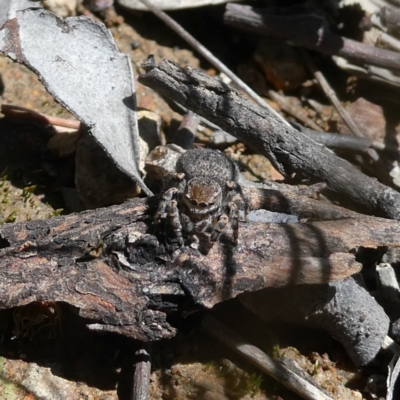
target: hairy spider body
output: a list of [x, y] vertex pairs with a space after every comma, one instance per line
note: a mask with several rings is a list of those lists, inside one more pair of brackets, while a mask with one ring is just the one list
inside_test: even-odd
[[156, 219], [156, 223], [166, 218], [170, 221], [180, 245], [184, 244], [183, 234], [202, 235], [207, 235], [211, 243], [215, 242], [221, 234], [229, 225], [232, 227], [234, 243], [237, 244], [238, 230], [238, 205], [233, 201], [234, 195], [241, 191], [238, 184], [239, 172], [235, 163], [221, 152], [209, 149], [197, 148], [186, 152], [177, 160], [176, 173], [168, 177], [166, 190], [160, 203]]

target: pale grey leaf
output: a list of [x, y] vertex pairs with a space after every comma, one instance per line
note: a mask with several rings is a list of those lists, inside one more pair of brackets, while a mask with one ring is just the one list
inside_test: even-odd
[[138, 172], [139, 149], [138, 132], [135, 105], [135, 92], [133, 74], [129, 57], [119, 52], [110, 33], [104, 25], [85, 17], [74, 17], [62, 19], [39, 7], [36, 2], [24, 0], [14, 0], [10, 6], [9, 0], [0, 0], [0, 18], [3, 22], [0, 32], [0, 51], [25, 65], [36, 73], [46, 88], [54, 98], [86, 125], [90, 128], [90, 133], [120, 169], [139, 184], [147, 194], [151, 196], [151, 191], [145, 186]]

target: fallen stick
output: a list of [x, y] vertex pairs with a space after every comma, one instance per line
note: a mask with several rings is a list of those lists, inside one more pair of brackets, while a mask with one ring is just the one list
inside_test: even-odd
[[70, 120], [62, 118], [51, 116], [31, 110], [27, 108], [14, 105], [1, 104], [1, 113], [6, 116], [10, 116], [15, 117], [21, 119], [31, 120], [41, 123], [63, 127], [72, 129], [79, 130], [81, 126], [81, 122], [74, 120]]
[[145, 349], [141, 349], [135, 353], [136, 362], [135, 364], [134, 379], [131, 400], [150, 400], [150, 385], [151, 365], [150, 356]]
[[332, 398], [318, 388], [316, 384], [313, 384], [296, 374], [283, 363], [278, 360], [273, 359], [257, 347], [253, 345], [246, 343], [244, 339], [228, 328], [210, 316], [206, 315], [203, 320], [203, 328], [222, 343], [230, 348], [259, 368], [265, 373], [269, 375], [285, 386], [305, 399], [314, 400], [332, 400]]
[[147, 72], [138, 78], [141, 83], [152, 88], [162, 95], [179, 103], [185, 107], [209, 120], [268, 158], [277, 170], [285, 176], [299, 175], [318, 181], [326, 182], [331, 189], [344, 195], [373, 214], [400, 220], [400, 194], [394, 190], [363, 174], [348, 162], [338, 157], [331, 151], [292, 128], [285, 125], [266, 110], [256, 105], [220, 81], [190, 67], [182, 68], [169, 60], [165, 60], [158, 65], [148, 65]]
[[255, 32], [289, 41], [295, 45], [330, 55], [337, 55], [361, 64], [369, 64], [390, 69], [396, 71], [400, 71], [400, 53], [368, 45], [337, 35], [331, 31], [325, 18], [319, 14], [303, 10], [298, 7], [292, 9], [292, 13], [286, 9], [258, 9], [253, 7], [234, 4], [227, 4], [226, 11], [224, 15], [224, 22], [230, 25]]

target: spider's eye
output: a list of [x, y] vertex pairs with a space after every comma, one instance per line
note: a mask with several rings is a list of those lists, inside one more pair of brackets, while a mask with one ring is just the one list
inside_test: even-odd
[[199, 205], [202, 207], [206, 207], [207, 205], [208, 204], [204, 202], [200, 202]]

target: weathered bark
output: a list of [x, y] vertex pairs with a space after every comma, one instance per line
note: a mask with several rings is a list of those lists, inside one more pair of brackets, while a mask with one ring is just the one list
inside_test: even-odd
[[376, 215], [400, 220], [400, 194], [394, 190], [363, 174], [348, 162], [338, 157], [325, 147], [311, 140], [301, 133], [285, 125], [267, 110], [256, 105], [220, 81], [190, 67], [182, 68], [169, 60], [165, 60], [157, 66], [151, 66], [147, 68], [148, 72], [139, 77], [140, 82], [152, 88], [162, 95], [179, 103], [216, 124], [268, 158], [277, 170], [286, 176], [290, 176], [294, 173], [327, 183], [330, 188], [341, 193]]
[[123, 205], [50, 219], [4, 225], [0, 231], [0, 308], [4, 309], [27, 304], [36, 301], [61, 301], [77, 307], [81, 316], [103, 324], [93, 328], [115, 331], [138, 339], [149, 340], [173, 336], [174, 331], [166, 322], [164, 313], [152, 309], [148, 305], [149, 299], [142, 295], [142, 291], [151, 276], [144, 266], [140, 277], [144, 283], [136, 282], [134, 273], [129, 274], [111, 267], [113, 248], [124, 244], [118, 243], [119, 235], [128, 235], [131, 228], [137, 235], [144, 234], [147, 230], [147, 226], [143, 221], [147, 208], [143, 202], [131, 202]]
[[174, 336], [175, 331], [166, 321], [167, 313], [183, 304], [211, 307], [218, 302], [234, 297], [239, 294], [264, 288], [307, 283], [313, 284], [344, 279], [360, 270], [361, 265], [355, 261], [354, 251], [359, 247], [400, 246], [400, 222], [375, 218], [349, 219], [333, 221], [322, 221], [304, 224], [282, 224], [240, 223], [239, 246], [233, 247], [223, 241], [215, 243], [207, 256], [201, 255], [194, 250], [186, 249], [172, 258], [165, 245], [161, 244], [162, 232], [157, 240], [150, 217], [154, 212], [155, 198], [145, 200], [135, 200], [116, 206], [45, 220], [3, 225], [0, 229], [0, 309], [24, 305], [34, 301], [65, 302], [77, 308], [81, 316], [90, 319], [89, 326], [94, 329], [114, 331], [127, 336], [146, 341]]

